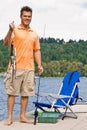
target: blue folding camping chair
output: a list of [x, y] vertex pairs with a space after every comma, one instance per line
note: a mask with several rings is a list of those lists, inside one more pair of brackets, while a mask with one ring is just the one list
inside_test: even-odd
[[[64, 108], [64, 112], [62, 113], [61, 111], [62, 119], [64, 119], [64, 117], [68, 116], [76, 119], [77, 117], [77, 116], [73, 110], [71, 108], [72, 105], [75, 105], [79, 97], [79, 88], [78, 84], [79, 85], [78, 83], [80, 82], [80, 72], [76, 71], [72, 72], [68, 72], [65, 76], [62, 82], [62, 84], [59, 90], [58, 94], [48, 93], [39, 93], [39, 96], [51, 97], [54, 98], [54, 101], [52, 101], [52, 104], [50, 100], [49, 103], [38, 101], [39, 102], [33, 102], [37, 108], [42, 109], [40, 110], [45, 111], [49, 110], [46, 108], [49, 108], [50, 110], [53, 109], [54, 109], [54, 111], [58, 112], [60, 111], [59, 108]], [[67, 115], [67, 110], [71, 110], [69, 111], [73, 114]]]

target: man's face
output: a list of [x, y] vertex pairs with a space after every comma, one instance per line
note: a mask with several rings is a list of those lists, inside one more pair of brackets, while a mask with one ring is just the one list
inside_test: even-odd
[[21, 16], [21, 21], [24, 26], [29, 26], [30, 23], [32, 18], [32, 13], [31, 12], [23, 11], [22, 15]]

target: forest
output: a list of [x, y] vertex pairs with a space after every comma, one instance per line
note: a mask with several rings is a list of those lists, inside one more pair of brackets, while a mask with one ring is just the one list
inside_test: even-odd
[[[79, 71], [81, 72], [81, 76], [83, 76], [87, 77], [87, 41], [81, 40], [78, 41], [70, 39], [68, 42], [65, 42], [64, 39], [57, 39], [49, 37], [50, 38], [40, 38], [41, 50], [42, 59], [42, 63], [44, 70], [43, 74], [41, 75], [44, 77], [62, 77], [69, 71]], [[10, 56], [10, 48], [6, 46], [4, 46], [3, 39], [1, 39], [0, 42], [0, 72], [5, 72], [7, 68], [8, 63]], [[37, 66], [35, 62], [36, 70], [36, 74], [37, 72]]]

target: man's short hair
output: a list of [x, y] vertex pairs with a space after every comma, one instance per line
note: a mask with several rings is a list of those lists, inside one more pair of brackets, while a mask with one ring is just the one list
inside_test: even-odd
[[23, 6], [20, 11], [20, 16], [22, 16], [23, 12], [24, 11], [31, 12], [32, 15], [32, 8], [28, 6]]

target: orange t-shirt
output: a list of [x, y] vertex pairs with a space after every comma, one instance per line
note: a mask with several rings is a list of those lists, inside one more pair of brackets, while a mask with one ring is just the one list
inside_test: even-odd
[[26, 29], [24, 28], [20, 25], [16, 28], [15, 28], [13, 36], [14, 37], [10, 40], [12, 40], [16, 49], [16, 69], [21, 69], [25, 70], [26, 69], [30, 70], [34, 70], [34, 51], [39, 50], [40, 48], [39, 38], [36, 32], [35, 32], [29, 28], [28, 30], [24, 30]]

